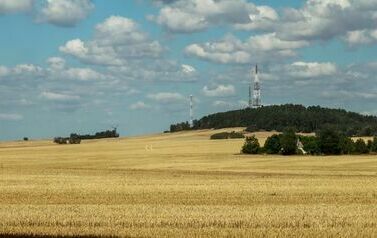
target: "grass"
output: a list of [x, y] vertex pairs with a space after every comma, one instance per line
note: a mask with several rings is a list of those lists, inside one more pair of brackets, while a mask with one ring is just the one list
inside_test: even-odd
[[[210, 135], [224, 130], [211, 131], [210, 130], [129, 138], [87, 141], [80, 145], [55, 145], [49, 141], [14, 142], [0, 143], [0, 234], [19, 236], [27, 235], [50, 236], [72, 236], [177, 237], [377, 237], [377, 158], [373, 156], [361, 156], [317, 157], [248, 156], [238, 154], [244, 140], [209, 140]], [[270, 133], [256, 133], [262, 145]]]

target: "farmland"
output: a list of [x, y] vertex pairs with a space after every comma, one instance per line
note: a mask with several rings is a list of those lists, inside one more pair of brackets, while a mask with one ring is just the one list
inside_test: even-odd
[[[50, 141], [0, 142], [0, 234], [117, 236], [130, 237], [264, 237], [268, 236], [291, 237], [377, 237], [377, 156], [334, 156], [324, 157], [294, 156], [290, 157], [258, 155], [248, 156], [239, 154], [243, 139], [209, 141], [209, 135], [225, 130], [203, 130], [170, 134], [159, 134], [139, 137], [85, 141], [80, 145], [55, 145]], [[255, 133], [262, 145], [270, 133]]]

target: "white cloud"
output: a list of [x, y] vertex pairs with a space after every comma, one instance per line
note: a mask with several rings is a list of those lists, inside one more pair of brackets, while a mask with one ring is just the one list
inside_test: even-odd
[[94, 7], [93, 3], [89, 0], [47, 0], [46, 5], [41, 11], [41, 21], [50, 23], [54, 25], [66, 27], [71, 27], [77, 25], [79, 22], [87, 17]]
[[375, 0], [308, 0], [303, 8], [297, 9], [286, 9], [282, 22], [276, 25], [275, 28], [281, 38], [293, 40], [326, 40], [345, 35], [348, 31], [353, 31], [375, 27], [377, 5]]
[[41, 67], [31, 64], [18, 64], [20, 65], [16, 65], [12, 70], [12, 73], [15, 74], [23, 74], [36, 75], [42, 73], [43, 69]]
[[62, 102], [67, 101], [76, 101], [80, 100], [80, 96], [74, 95], [64, 94], [60, 93], [48, 92], [45, 91], [40, 94], [40, 97], [51, 101], [58, 101]]
[[96, 39], [103, 44], [116, 45], [133, 44], [143, 42], [147, 40], [147, 35], [143, 32], [139, 31], [138, 26], [133, 20], [119, 16], [112, 16], [108, 18], [103, 22], [97, 25], [96, 28]]
[[149, 105], [141, 101], [139, 101], [135, 103], [131, 105], [130, 104], [130, 109], [132, 110], [136, 110], [149, 109], [150, 107]]
[[0, 113], [0, 121], [19, 121], [23, 119], [23, 116], [19, 114], [12, 114]]
[[105, 77], [104, 75], [92, 69], [88, 68], [71, 68], [64, 71], [63, 72], [63, 77], [70, 79], [77, 80], [86, 81], [91, 80], [95, 80], [104, 79]]
[[348, 45], [352, 47], [355, 46], [367, 44], [372, 44], [377, 43], [377, 30], [356, 30], [358, 31], [353, 31], [347, 32], [346, 37], [345, 35], [344, 39], [348, 44]]
[[264, 29], [269, 26], [269, 22], [277, 20], [278, 16], [274, 9], [267, 6], [257, 6], [245, 0], [235, 0], [231, 1], [227, 0], [180, 0], [176, 1], [168, 1], [169, 5], [164, 5], [157, 16], [149, 16], [149, 19], [153, 20], [164, 27], [170, 32], [187, 33], [206, 30], [209, 27], [223, 24], [227, 25], [236, 26], [237, 28]]
[[248, 103], [245, 101], [239, 100], [241, 101], [235, 102], [237, 103], [226, 101], [221, 100], [217, 100], [212, 103], [212, 106], [222, 109], [228, 109], [226, 110], [237, 109], [244, 108], [248, 107]]
[[85, 42], [79, 39], [70, 40], [63, 46], [59, 48], [61, 52], [71, 55], [86, 63], [92, 64], [109, 65], [122, 65], [127, 64], [129, 60], [135, 60], [143, 58], [156, 58], [160, 56], [164, 50], [159, 42], [150, 40], [146, 34], [138, 29], [138, 25], [133, 20], [118, 16], [111, 16], [102, 23], [98, 24], [96, 27], [96, 32], [93, 39]]
[[65, 68], [66, 61], [62, 58], [58, 57], [51, 57], [47, 59], [47, 63], [48, 63], [51, 69], [56, 70], [61, 70]]
[[34, 1], [32, 0], [1, 0], [0, 3], [0, 15], [3, 14], [12, 13], [29, 11], [32, 9]]
[[194, 44], [187, 46], [185, 50], [186, 54], [210, 61], [220, 63], [227, 64], [231, 63], [242, 64], [256, 62], [275, 61], [284, 58], [295, 56], [296, 54], [294, 50], [308, 45], [307, 41], [285, 41], [278, 38], [275, 33], [270, 33], [261, 35], [253, 36], [243, 42], [235, 37], [231, 35], [226, 36], [223, 40], [215, 42], [209, 42], [202, 44]]
[[337, 72], [337, 68], [335, 64], [331, 63], [306, 62], [296, 62], [286, 67], [286, 72], [287, 70], [288, 74], [296, 78], [315, 78], [324, 76], [328, 76], [335, 75]]
[[219, 85], [213, 88], [210, 88], [207, 86], [206, 85], [203, 89], [203, 94], [208, 97], [225, 97], [234, 95], [236, 91], [234, 86], [232, 85]]
[[162, 93], [152, 94], [148, 95], [147, 97], [152, 100], [156, 101], [156, 102], [165, 104], [174, 103], [179, 103], [186, 100], [184, 96], [178, 93], [164, 92], [160, 92]]
[[250, 21], [251, 22], [239, 24], [235, 24], [234, 27], [239, 30], [257, 30], [259, 29], [264, 30], [268, 30], [273, 29], [274, 26], [279, 19], [279, 16], [277, 12], [272, 8], [268, 6], [258, 6], [257, 8], [257, 12], [249, 15]]
[[0, 66], [0, 78], [8, 75], [9, 71], [9, 69], [8, 68], [4, 66]]
[[79, 39], [75, 39], [67, 42], [64, 46], [60, 46], [59, 49], [61, 52], [72, 55], [79, 58], [84, 58], [88, 52], [88, 49], [85, 47], [84, 42]]
[[188, 74], [192, 74], [196, 72], [196, 70], [193, 66], [184, 64], [181, 65], [182, 71], [183, 73]]

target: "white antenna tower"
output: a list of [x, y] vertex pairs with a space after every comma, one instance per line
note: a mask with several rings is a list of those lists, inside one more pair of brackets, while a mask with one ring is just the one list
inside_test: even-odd
[[194, 126], [193, 123], [193, 95], [190, 95], [190, 127], [192, 128]]
[[256, 108], [260, 108], [262, 106], [261, 103], [261, 88], [259, 79], [258, 70], [258, 65], [256, 65], [255, 72], [254, 87], [253, 98], [252, 107]]

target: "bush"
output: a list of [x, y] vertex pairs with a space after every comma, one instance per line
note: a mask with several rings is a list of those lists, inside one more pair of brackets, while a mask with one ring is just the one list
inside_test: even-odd
[[355, 153], [355, 144], [352, 139], [346, 136], [342, 136], [339, 143], [340, 143], [340, 147], [342, 155], [343, 154], [351, 154]]
[[283, 156], [284, 155], [293, 155], [297, 153], [297, 138], [294, 129], [286, 129], [283, 133], [280, 139], [282, 151]]
[[242, 132], [238, 132], [232, 131], [234, 132], [229, 133], [229, 139], [241, 139], [245, 138], [244, 134], [240, 133]]
[[24, 137], [23, 140], [25, 141], [29, 141], [29, 138], [28, 137]]
[[246, 129], [247, 132], [257, 132], [258, 131], [258, 127], [255, 125], [249, 125]]
[[371, 148], [371, 152], [377, 152], [377, 137], [374, 137], [372, 143]]
[[281, 149], [280, 137], [282, 136], [275, 134], [269, 137], [268, 137], [264, 145], [264, 149], [265, 153], [270, 154], [278, 154], [280, 153], [282, 148]]
[[358, 154], [365, 154], [369, 153], [368, 147], [367, 146], [364, 140], [362, 139], [358, 139], [355, 143], [355, 153]]
[[309, 154], [312, 155], [317, 155], [321, 154], [320, 146], [319, 145], [319, 141], [317, 137], [311, 136], [300, 136], [300, 140], [302, 143], [304, 147], [303, 149]]
[[250, 136], [252, 137], [247, 137], [245, 143], [242, 148], [242, 153], [247, 154], [258, 154], [260, 151], [261, 150], [260, 145], [258, 139], [254, 136]]
[[341, 152], [340, 143], [341, 139], [341, 135], [334, 129], [330, 127], [325, 127], [327, 128], [322, 129], [319, 134], [319, 141], [321, 152], [326, 155], [339, 155]]
[[217, 133], [212, 135], [211, 135], [210, 139], [212, 140], [223, 139], [238, 139], [245, 138], [245, 137], [242, 133], [238, 132], [234, 132], [234, 131], [230, 133], [226, 132]]

